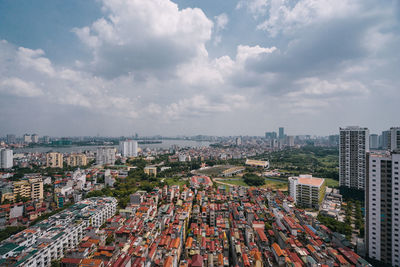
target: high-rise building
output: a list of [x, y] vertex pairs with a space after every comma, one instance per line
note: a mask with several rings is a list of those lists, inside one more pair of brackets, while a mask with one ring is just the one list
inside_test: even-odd
[[0, 168], [7, 169], [14, 167], [13, 166], [13, 151], [8, 149], [0, 149]]
[[364, 191], [366, 175], [366, 154], [369, 150], [369, 131], [367, 128], [363, 128], [356, 126], [351, 126], [353, 127], [340, 128], [339, 163], [339, 180], [340, 186], [362, 190]]
[[294, 136], [286, 136], [286, 142], [287, 146], [292, 147], [294, 147]]
[[29, 134], [25, 134], [24, 133], [23, 138], [24, 143], [31, 143], [32, 141], [31, 135]]
[[66, 162], [68, 166], [76, 167], [77, 166], [85, 166], [89, 163], [87, 161], [87, 157], [85, 154], [77, 153], [79, 154], [72, 153], [74, 154], [70, 154], [66, 159]]
[[31, 137], [32, 144], [33, 143], [39, 143], [39, 136], [37, 134], [33, 134]]
[[116, 159], [115, 154], [115, 148], [113, 147], [99, 147], [97, 148], [96, 159], [96, 164], [99, 165], [105, 165], [107, 164], [112, 165], [114, 164]]
[[285, 127], [280, 127], [279, 130], [279, 139], [283, 139], [285, 137], [284, 128]]
[[61, 153], [55, 152], [51, 152], [46, 154], [46, 167], [55, 168], [63, 168], [63, 154]]
[[384, 149], [389, 149], [390, 138], [389, 140], [390, 131], [386, 130], [388, 131], [383, 131], [382, 134], [382, 139], [381, 148]]
[[265, 134], [265, 138], [268, 139], [277, 139], [277, 133], [275, 132], [266, 132]]
[[379, 147], [379, 142], [378, 135], [376, 134], [370, 134], [369, 139], [369, 145], [370, 149], [378, 149]]
[[7, 134], [7, 143], [10, 144], [15, 144], [16, 142], [16, 136], [13, 134]]
[[339, 144], [339, 135], [330, 135], [328, 138], [329, 146], [338, 146]]
[[34, 200], [42, 200], [43, 198], [43, 183], [42, 178], [32, 178], [28, 180], [31, 187], [31, 199]]
[[48, 136], [43, 136], [43, 143], [47, 144], [50, 143], [50, 137]]
[[237, 137], [235, 140], [236, 145], [238, 146], [242, 145], [242, 138], [241, 137]]
[[367, 175], [365, 195], [366, 218], [365, 235], [365, 241], [367, 253], [370, 258], [380, 261], [389, 266], [400, 267], [400, 261], [400, 185], [399, 187], [400, 179], [399, 171], [400, 165], [400, 152], [387, 152], [383, 154], [368, 154], [367, 161]]
[[390, 151], [399, 150], [400, 150], [400, 127], [391, 127], [389, 131], [389, 142], [388, 146]]
[[120, 141], [119, 145], [119, 149], [123, 157], [136, 157], [138, 154], [138, 145], [137, 141], [131, 140], [128, 140], [124, 141]]
[[294, 199], [295, 203], [301, 206], [306, 207], [318, 208], [322, 201], [324, 197], [325, 193], [325, 179], [312, 177], [312, 175], [301, 175], [298, 177], [289, 177], [288, 181], [289, 186], [288, 190], [291, 197]]

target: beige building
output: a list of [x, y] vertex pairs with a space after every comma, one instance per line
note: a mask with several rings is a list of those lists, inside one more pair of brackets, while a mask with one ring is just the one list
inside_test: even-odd
[[42, 200], [43, 198], [43, 183], [42, 178], [32, 178], [28, 180], [31, 186], [31, 199], [34, 200]]
[[318, 208], [322, 201], [324, 197], [325, 193], [325, 179], [312, 177], [312, 175], [301, 175], [298, 177], [289, 177], [288, 180], [289, 184], [289, 188], [288, 188], [290, 196], [294, 199], [295, 203], [301, 206], [305, 207], [314, 208]]
[[149, 175], [152, 176], [156, 176], [157, 174], [157, 167], [153, 166], [147, 166], [144, 168], [144, 172]]
[[13, 183], [13, 201], [14, 199], [14, 202], [18, 195], [25, 198], [31, 199], [31, 186], [28, 180], [22, 180]]
[[84, 154], [71, 154], [66, 158], [66, 162], [68, 166], [76, 167], [77, 166], [86, 166], [88, 162], [87, 161], [87, 156]]
[[31, 179], [18, 181], [13, 183], [13, 195], [12, 200], [10, 197], [10, 200], [15, 201], [18, 195], [25, 198], [32, 200], [42, 200], [44, 196], [43, 189], [43, 183], [42, 178], [29, 178]]
[[57, 168], [63, 168], [63, 154], [61, 153], [55, 152], [51, 152], [46, 154], [46, 167]]

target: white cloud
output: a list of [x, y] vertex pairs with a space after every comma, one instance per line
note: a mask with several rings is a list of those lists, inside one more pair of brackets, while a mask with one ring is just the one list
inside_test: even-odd
[[[287, 32], [291, 32], [314, 23], [328, 20], [334, 18], [341, 18], [346, 17], [359, 11], [360, 6], [359, 1], [345, 0], [338, 0], [334, 1], [328, 0], [298, 0], [294, 1], [274, 0], [252, 0], [246, 5], [249, 12], [257, 17], [261, 15], [267, 14], [267, 18], [263, 22], [259, 24], [258, 28], [269, 32], [273, 36], [277, 35], [280, 31]], [[244, 4], [239, 5], [241, 8]]]
[[256, 18], [262, 15], [265, 15], [267, 11], [267, 9], [269, 5], [269, 0], [240, 0], [236, 6], [236, 9], [246, 8], [248, 11], [249, 12]]
[[215, 22], [216, 31], [220, 31], [226, 28], [227, 25], [229, 21], [228, 17], [226, 13], [223, 13], [215, 17], [216, 24]]
[[[173, 69], [177, 66], [199, 56], [206, 56], [205, 43], [210, 40], [213, 26], [213, 22], [207, 18], [201, 9], [195, 8], [188, 8], [180, 10], [176, 4], [168, 0], [149, 0], [145, 1], [135, 0], [130, 1], [114, 0], [103, 0], [102, 4], [107, 16], [99, 19], [90, 26], [73, 30], [77, 35], [93, 52], [93, 61], [86, 67], [95, 73], [111, 78], [119, 75], [144, 71], [148, 74], [156, 74], [162, 71]], [[225, 22], [222, 16], [217, 27], [223, 27]]]
[[7, 94], [14, 95], [22, 97], [34, 97], [43, 95], [43, 91], [34, 84], [35, 83], [29, 82], [23, 81], [23, 80], [16, 77], [11, 77], [13, 78], [7, 78], [1, 81], [0, 82], [0, 92], [6, 93]]

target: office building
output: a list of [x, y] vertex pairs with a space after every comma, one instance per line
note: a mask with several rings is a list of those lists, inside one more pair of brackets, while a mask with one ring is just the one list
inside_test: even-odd
[[114, 165], [116, 159], [115, 152], [116, 152], [114, 147], [99, 147], [97, 148], [96, 159], [96, 164], [99, 165]]
[[325, 179], [312, 177], [312, 175], [301, 175], [298, 177], [289, 177], [288, 181], [289, 189], [289, 194], [293, 199], [295, 203], [301, 206], [305, 207], [314, 208], [318, 208], [322, 202], [325, 194]]
[[7, 134], [7, 143], [10, 144], [15, 144], [16, 142], [16, 136], [13, 134]]
[[14, 167], [13, 166], [13, 151], [8, 149], [0, 149], [0, 168], [7, 169]]
[[268, 139], [277, 139], [277, 133], [275, 132], [266, 132], [265, 134], [265, 138]]
[[370, 258], [380, 261], [388, 266], [400, 267], [400, 185], [399, 187], [400, 180], [399, 170], [400, 166], [400, 154], [397, 152], [387, 152], [382, 154], [372, 153], [368, 155], [368, 162], [367, 166], [368, 174], [365, 194], [366, 198], [366, 212], [365, 241], [367, 253]]
[[279, 139], [283, 139], [285, 137], [284, 128], [285, 127], [280, 127], [279, 130]]
[[294, 147], [294, 136], [286, 136], [286, 142], [287, 146], [292, 147]]
[[46, 154], [46, 167], [55, 168], [63, 168], [63, 154], [61, 153], [55, 152], [51, 152]]
[[48, 136], [43, 136], [43, 143], [47, 144], [50, 143], [50, 137]]
[[378, 135], [376, 134], [371, 134], [369, 137], [369, 143], [370, 149], [378, 149], [379, 147], [379, 142]]
[[400, 127], [391, 127], [389, 131], [389, 137], [388, 135], [389, 141], [389, 150], [392, 151], [399, 150], [400, 148]]
[[367, 128], [363, 128], [356, 126], [351, 126], [353, 127], [340, 128], [339, 163], [339, 180], [340, 186], [344, 186], [350, 188], [364, 190], [366, 175], [366, 154], [369, 150], [369, 131]]
[[33, 143], [39, 143], [39, 136], [37, 134], [33, 134], [31, 137], [32, 144]]
[[127, 140], [125, 141], [121, 141], [119, 144], [119, 149], [123, 157], [137, 157], [138, 153], [138, 145], [137, 141], [131, 140]]
[[387, 131], [383, 131], [382, 134], [382, 139], [381, 148], [384, 149], [389, 149], [389, 145], [390, 141], [389, 138], [390, 132], [388, 129]]
[[235, 140], [235, 144], [238, 146], [242, 145], [242, 138], [241, 137], [237, 137]]
[[23, 138], [24, 143], [31, 143], [32, 142], [31, 135], [29, 134], [25, 134], [24, 133]]
[[338, 146], [339, 144], [339, 135], [330, 135], [328, 138], [329, 146]]
[[66, 162], [68, 166], [74, 167], [79, 166], [85, 166], [89, 163], [87, 161], [87, 157], [85, 154], [79, 153], [78, 154], [72, 153], [74, 154], [71, 154], [66, 158]]

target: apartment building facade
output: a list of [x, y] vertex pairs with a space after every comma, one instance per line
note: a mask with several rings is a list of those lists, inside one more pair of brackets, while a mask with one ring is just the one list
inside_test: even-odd
[[368, 175], [365, 193], [366, 205], [366, 222], [365, 241], [368, 257], [396, 267], [400, 267], [400, 184], [400, 177], [399, 173], [400, 163], [400, 153], [396, 152], [388, 152], [380, 154], [376, 153], [368, 155], [368, 166], [367, 164]]
[[340, 186], [344, 186], [350, 188], [364, 190], [366, 177], [366, 154], [369, 150], [369, 131], [367, 128], [363, 128], [356, 126], [351, 126], [353, 127], [340, 128], [339, 149], [339, 180]]

